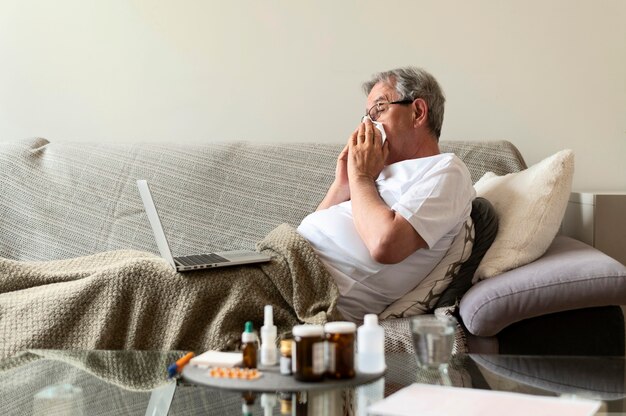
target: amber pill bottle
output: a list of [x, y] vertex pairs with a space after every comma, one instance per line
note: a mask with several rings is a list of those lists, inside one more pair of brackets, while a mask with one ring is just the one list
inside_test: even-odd
[[257, 368], [257, 357], [258, 343], [256, 334], [253, 331], [253, 323], [249, 321], [245, 323], [245, 329], [242, 335], [242, 346], [243, 364], [244, 368]]
[[325, 336], [327, 341], [326, 350], [326, 365], [327, 369], [326, 376], [330, 378], [339, 379], [346, 379], [355, 377], [355, 368], [354, 364], [355, 354], [355, 342], [356, 324], [349, 322], [330, 322], [324, 325]]
[[325, 350], [324, 328], [320, 325], [298, 325], [293, 327], [292, 332], [293, 336], [292, 359], [292, 367], [295, 379], [302, 381], [320, 381], [324, 378], [325, 366], [324, 358]]

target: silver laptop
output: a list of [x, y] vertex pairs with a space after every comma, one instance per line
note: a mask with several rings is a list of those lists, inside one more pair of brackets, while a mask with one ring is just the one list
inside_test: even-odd
[[170, 250], [158, 213], [151, 194], [150, 189], [146, 180], [137, 180], [137, 184], [139, 191], [146, 213], [154, 234], [157, 245], [161, 255], [176, 271], [182, 272], [201, 269], [266, 262], [272, 259], [269, 256], [253, 251], [240, 250], [210, 253], [186, 256], [182, 257], [173, 257]]

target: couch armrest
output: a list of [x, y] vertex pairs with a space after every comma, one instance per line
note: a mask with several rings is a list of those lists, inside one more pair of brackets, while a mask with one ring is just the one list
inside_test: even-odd
[[563, 236], [557, 236], [545, 254], [537, 260], [531, 263], [478, 283], [467, 292], [460, 302], [460, 316], [470, 333], [481, 336], [493, 336], [509, 325], [522, 320], [551, 313], [589, 307], [626, 304], [626, 267], [612, 258], [582, 242]]

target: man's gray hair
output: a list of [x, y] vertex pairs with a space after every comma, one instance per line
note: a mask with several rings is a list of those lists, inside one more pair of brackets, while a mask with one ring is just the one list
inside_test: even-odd
[[436, 79], [429, 73], [421, 68], [413, 67], [406, 67], [378, 73], [373, 75], [371, 80], [363, 83], [363, 90], [368, 95], [377, 83], [382, 82], [395, 88], [399, 95], [399, 100], [409, 99], [413, 100], [420, 98], [424, 100], [428, 107], [428, 124], [431, 131], [435, 136], [438, 142], [441, 133], [444, 111], [445, 97]]

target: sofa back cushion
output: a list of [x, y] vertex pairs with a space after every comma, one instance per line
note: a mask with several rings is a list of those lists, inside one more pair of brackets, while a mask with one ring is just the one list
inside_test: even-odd
[[[41, 138], [0, 142], [0, 257], [24, 260], [46, 260], [72, 257], [117, 249], [134, 249], [158, 252], [137, 191], [136, 179], [148, 180], [173, 254], [178, 255], [225, 249], [253, 249], [256, 242], [277, 225], [284, 222], [295, 225], [316, 208], [333, 179], [335, 161], [344, 144], [289, 143], [277, 144], [260, 144], [249, 142], [210, 143], [199, 145], [169, 144], [117, 144], [54, 142]], [[475, 182], [487, 170], [502, 174], [522, 169], [526, 166], [514, 146], [503, 142], [441, 142], [442, 151], [457, 153], [467, 164]]]
[[51, 143], [41, 140], [0, 143], [0, 171], [3, 175], [0, 185], [3, 200], [0, 204], [0, 257], [38, 260], [64, 258], [108, 250], [129, 248], [158, 252], [136, 186], [136, 179], [146, 179], [150, 184], [154, 199], [173, 253], [179, 256], [211, 250], [244, 248], [251, 249], [268, 232], [282, 222], [296, 224], [318, 204], [333, 179], [334, 165], [339, 146], [308, 144], [267, 146], [238, 143], [192, 146], [152, 144], [138, 145], [79, 143]]
[[527, 166], [522, 156], [517, 148], [511, 143], [502, 139], [501, 141], [444, 141], [440, 142], [440, 148], [441, 152], [451, 152], [455, 154], [464, 161], [470, 172], [473, 183], [476, 183], [485, 173], [490, 171], [498, 175], [503, 175], [524, 170]]

